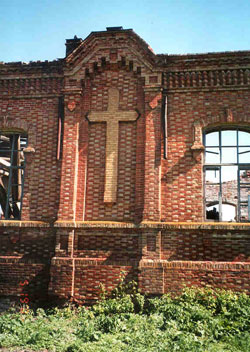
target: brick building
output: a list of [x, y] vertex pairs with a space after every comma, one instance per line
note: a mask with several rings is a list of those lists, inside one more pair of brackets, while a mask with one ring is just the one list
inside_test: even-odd
[[[84, 301], [98, 297], [101, 282], [108, 290], [116, 286], [122, 271], [128, 280], [137, 280], [142, 291], [155, 294], [181, 290], [182, 285], [207, 285], [250, 291], [250, 191], [250, 51], [179, 55], [157, 55], [133, 30], [114, 27], [102, 32], [93, 32], [84, 40], [76, 37], [66, 41], [66, 58], [50, 62], [0, 63], [0, 201], [1, 209], [0, 232], [0, 295], [18, 297], [25, 291], [30, 300], [47, 298], [47, 295]], [[233, 215], [227, 216], [230, 207]]]

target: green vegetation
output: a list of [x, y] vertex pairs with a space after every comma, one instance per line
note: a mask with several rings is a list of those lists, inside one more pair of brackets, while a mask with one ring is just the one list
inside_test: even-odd
[[123, 351], [130, 352], [157, 352], [177, 351], [194, 352], [250, 352], [250, 297], [245, 294], [234, 293], [230, 291], [206, 289], [185, 289], [181, 295], [173, 298], [169, 295], [165, 295], [160, 298], [148, 298], [135, 291], [133, 284], [128, 287], [122, 282], [110, 298], [105, 297], [92, 307], [74, 307], [70, 306], [62, 309], [54, 308], [46, 311], [42, 309], [32, 310], [27, 306], [19, 312], [8, 312], [0, 316], [0, 347], [16, 347], [34, 350], [41, 350], [73, 352], [77, 351], [88, 352], [119, 352]]

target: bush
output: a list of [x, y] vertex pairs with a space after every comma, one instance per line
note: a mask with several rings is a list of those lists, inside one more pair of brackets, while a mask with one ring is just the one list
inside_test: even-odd
[[81, 307], [77, 308], [70, 306], [60, 309], [56, 308], [49, 310], [38, 309], [34, 312], [26, 305], [19, 313], [10, 311], [0, 315], [0, 347], [16, 347], [29, 348], [35, 350], [44, 349], [61, 352], [74, 352], [78, 351], [91, 352], [150, 351], [216, 352], [249, 352], [250, 340], [250, 298], [245, 294], [222, 290], [214, 290], [210, 288], [198, 289], [185, 289], [181, 295], [173, 298], [169, 295], [164, 295], [159, 298], [146, 298], [138, 292], [134, 284], [130, 286], [122, 282], [121, 286], [116, 289], [108, 298], [106, 293], [104, 298], [91, 307]]

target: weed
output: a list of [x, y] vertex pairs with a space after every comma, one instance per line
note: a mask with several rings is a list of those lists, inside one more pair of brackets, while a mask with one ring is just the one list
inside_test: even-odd
[[102, 352], [124, 352], [176, 351], [181, 352], [249, 352], [250, 340], [250, 297], [245, 294], [222, 290], [213, 290], [209, 287], [201, 289], [185, 289], [182, 294], [174, 298], [169, 295], [164, 295], [159, 298], [146, 298], [138, 292], [136, 285], [132, 282], [127, 284], [122, 277], [119, 287], [109, 294], [103, 288], [103, 298], [91, 307], [77, 307], [69, 306], [62, 309], [56, 308], [48, 310], [40, 309], [34, 311], [26, 305], [21, 308], [19, 312], [10, 311], [0, 315], [0, 347], [12, 348], [16, 347], [35, 350], [44, 349], [57, 352]]

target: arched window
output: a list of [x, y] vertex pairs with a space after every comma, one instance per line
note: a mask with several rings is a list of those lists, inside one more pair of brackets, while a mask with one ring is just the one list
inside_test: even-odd
[[27, 137], [25, 133], [11, 132], [1, 132], [0, 133], [0, 219], [14, 219], [21, 220], [21, 214], [23, 193], [24, 177], [25, 161], [23, 149], [27, 146]]
[[205, 164], [204, 168], [205, 174], [205, 192], [206, 220], [223, 221], [250, 221], [250, 135], [249, 131], [238, 128], [234, 128], [230, 129], [221, 127], [220, 129], [212, 130], [207, 131], [204, 136], [205, 154]]

